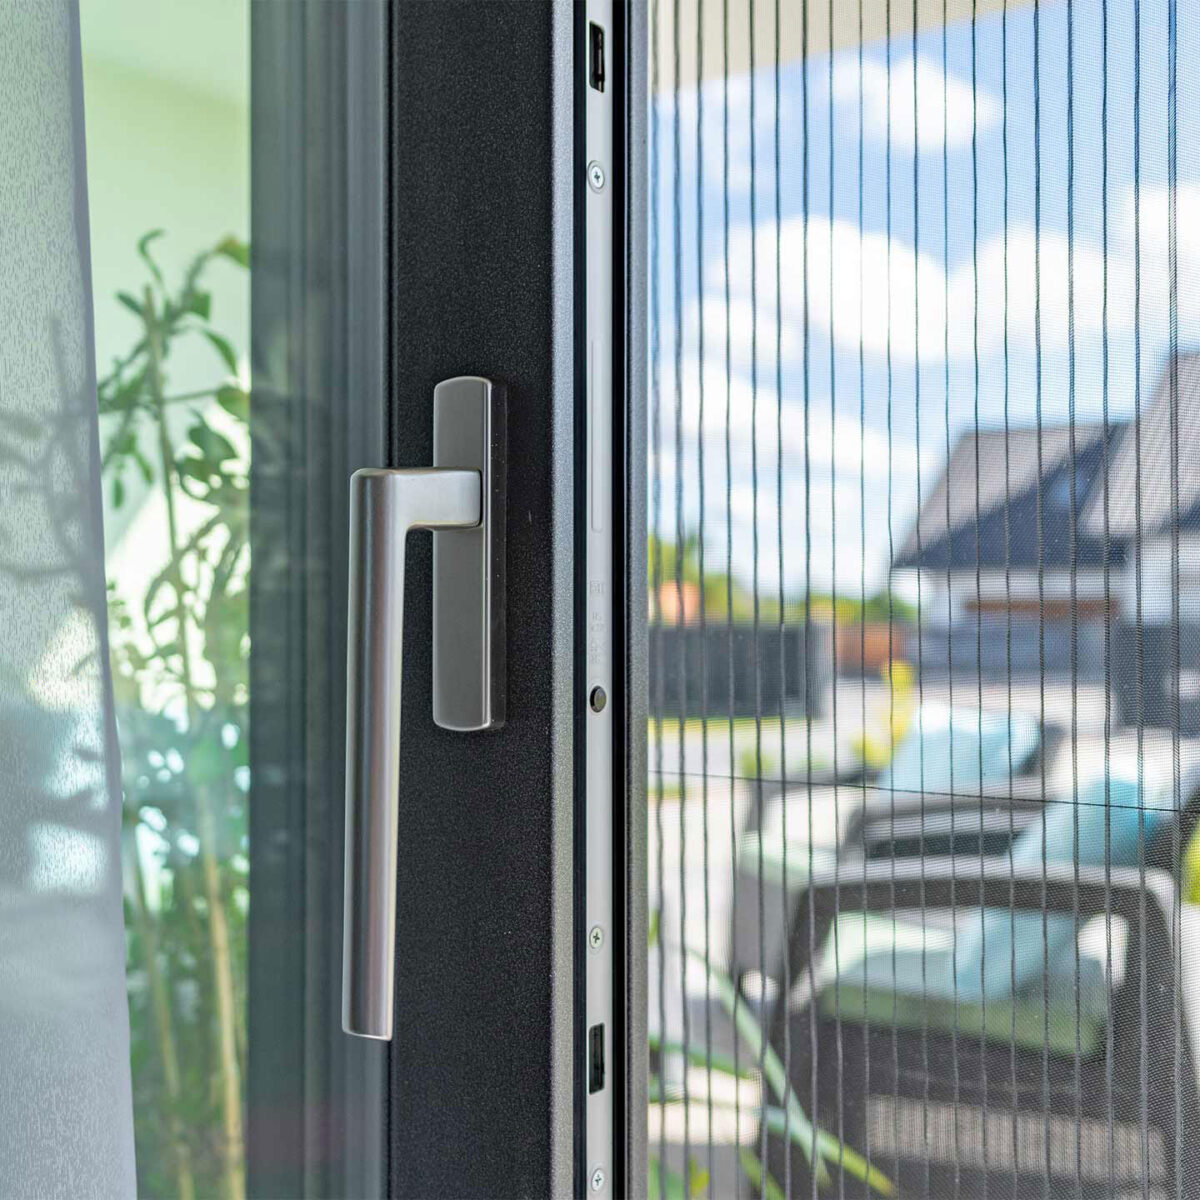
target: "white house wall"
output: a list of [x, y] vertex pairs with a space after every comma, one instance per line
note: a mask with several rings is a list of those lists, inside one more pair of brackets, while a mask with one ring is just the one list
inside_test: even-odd
[[[1106, 594], [1105, 579], [1103, 570], [1079, 570], [1073, 575], [1065, 570], [1046, 571], [1040, 583], [1036, 572], [1025, 570], [1013, 571], [1007, 575], [1001, 570], [983, 570], [977, 579], [975, 571], [946, 573], [933, 571], [920, 572], [919, 597], [917, 589], [917, 572], [897, 572], [892, 583], [910, 604], [919, 604], [922, 620], [930, 625], [972, 619], [978, 602], [990, 607], [1007, 607], [1008, 603], [1031, 604], [1043, 600], [1049, 603], [1071, 601], [1087, 604], [1103, 601]], [[1117, 608], [1125, 603], [1123, 571], [1112, 570], [1108, 582], [1108, 594]], [[1197, 601], [1200, 606], [1200, 574], [1197, 570]]]
[[[1143, 621], [1148, 624], [1167, 624], [1173, 620], [1172, 590], [1172, 538], [1157, 537], [1143, 542], [1141, 557], [1141, 595], [1140, 610]], [[1200, 533], [1181, 533], [1178, 544], [1178, 563], [1179, 585], [1178, 616], [1181, 621], [1200, 621]], [[1122, 575], [1122, 604], [1127, 620], [1135, 620], [1138, 612], [1138, 590], [1139, 574], [1136, 567], [1137, 557], [1131, 546], [1128, 562]]]

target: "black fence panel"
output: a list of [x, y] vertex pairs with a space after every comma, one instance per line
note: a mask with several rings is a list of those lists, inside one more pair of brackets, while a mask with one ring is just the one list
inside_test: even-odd
[[651, 624], [649, 634], [650, 715], [668, 719], [744, 717], [790, 715], [821, 719], [828, 709], [832, 674], [830, 627], [818, 623], [810, 626], [807, 649], [804, 625], [758, 629], [748, 625], [697, 627]]
[[1134, 623], [1117, 623], [1113, 639], [1113, 683], [1118, 717], [1122, 725], [1169, 729], [1188, 734], [1200, 734], [1200, 621], [1176, 624], [1144, 624], [1139, 631]]

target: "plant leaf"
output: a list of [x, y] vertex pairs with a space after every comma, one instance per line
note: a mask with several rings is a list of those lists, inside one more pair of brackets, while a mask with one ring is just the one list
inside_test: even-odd
[[[723, 1007], [734, 1021], [737, 1033], [747, 1044], [752, 1054], [760, 1061], [764, 1077], [770, 1089], [787, 1109], [791, 1120], [807, 1137], [799, 1143], [807, 1158], [811, 1156], [813, 1137], [813, 1126], [796, 1099], [788, 1081], [784, 1065], [766, 1039], [760, 1025], [747, 1004], [739, 1003], [735, 987], [728, 976], [712, 967], [702, 955], [688, 948], [685, 953], [699, 961], [716, 987]], [[829, 1183], [828, 1173], [822, 1161], [812, 1164], [822, 1185]]]
[[229, 341], [214, 331], [207, 329], [200, 330], [217, 351], [230, 372], [233, 374], [237, 374], [237, 356]]
[[217, 244], [213, 251], [215, 255], [223, 256], [243, 267], [250, 267], [250, 252], [248, 244], [232, 235], [228, 235]]
[[216, 395], [217, 401], [224, 410], [237, 419], [243, 422], [248, 421], [250, 398], [248, 392], [237, 386], [228, 385], [218, 389]]
[[204, 291], [195, 291], [188, 298], [187, 310], [205, 320], [209, 320], [211, 313], [211, 293]]
[[687, 1188], [682, 1175], [668, 1167], [663, 1167], [657, 1158], [651, 1158], [649, 1165], [649, 1200], [687, 1200]]
[[189, 438], [207, 460], [219, 464], [237, 457], [237, 452], [230, 441], [201, 420], [191, 427], [188, 432]]
[[693, 1158], [689, 1161], [688, 1184], [688, 1192], [691, 1197], [701, 1196], [707, 1191], [710, 1183], [710, 1174], [708, 1170], [700, 1166]]
[[[818, 1129], [818, 1154], [833, 1164], [840, 1162], [845, 1172], [865, 1182], [881, 1195], [891, 1196], [896, 1193], [890, 1178], [873, 1165], [868, 1165], [863, 1156], [828, 1132]], [[810, 1154], [812, 1142], [806, 1147], [802, 1139], [803, 1134], [790, 1123], [784, 1110], [771, 1105], [761, 1114], [755, 1109], [746, 1110], [750, 1116], [760, 1116], [771, 1132], [790, 1141]]]
[[661, 1039], [660, 1035], [654, 1033], [649, 1036], [650, 1049], [666, 1053], [683, 1053], [692, 1064], [711, 1068], [715, 1072], [746, 1080], [754, 1079], [754, 1073], [748, 1065], [741, 1063], [735, 1063], [732, 1057], [716, 1051], [711, 1052], [702, 1047], [691, 1045], [687, 1046], [679, 1041]]
[[188, 456], [183, 456], [176, 460], [176, 469], [182, 481], [186, 479], [191, 479], [206, 486], [208, 485], [214, 472], [210, 469], [210, 465], [204, 459]]
[[[828, 1186], [831, 1180], [825, 1160], [840, 1162], [844, 1169], [886, 1195], [894, 1195], [894, 1186], [889, 1178], [873, 1168], [869, 1170], [863, 1158], [826, 1131], [818, 1128], [814, 1137], [814, 1127], [796, 1098], [781, 1060], [767, 1041], [757, 1020], [746, 1003], [738, 1003], [736, 990], [731, 978], [710, 965], [702, 954], [689, 948], [684, 951], [703, 965], [711, 982], [715, 984], [723, 1007], [734, 1020], [737, 1032], [760, 1060], [763, 1074], [770, 1089], [784, 1105], [787, 1124], [800, 1134], [791, 1138], [799, 1146], [814, 1168], [819, 1186]], [[811, 1163], [814, 1140], [817, 1149], [817, 1163]]]
[[[742, 1116], [749, 1121], [761, 1120], [771, 1133], [786, 1139], [807, 1153], [811, 1151], [811, 1135], [790, 1122], [785, 1110], [774, 1105], [764, 1109], [752, 1104], [739, 1106], [735, 1101], [725, 1098], [692, 1095], [690, 1103], [699, 1107], [710, 1106], [714, 1109], [730, 1112], [740, 1109]], [[818, 1155], [836, 1164], [839, 1159], [845, 1172], [865, 1182], [881, 1195], [891, 1196], [896, 1193], [890, 1178], [873, 1165], [869, 1165], [859, 1153], [847, 1145], [839, 1146], [837, 1138], [818, 1128]], [[682, 1091], [668, 1092], [663, 1089], [660, 1079], [652, 1075], [649, 1081], [649, 1099], [652, 1104], [684, 1104]]]
[[162, 228], [149, 231], [140, 238], [137, 243], [137, 252], [146, 264], [153, 276], [159, 284], [163, 285], [163, 277], [160, 269], [150, 253], [149, 248], [152, 242], [163, 236], [165, 232]]
[[122, 291], [117, 293], [116, 297], [119, 302], [132, 312], [140, 319], [144, 317], [144, 312], [142, 304], [133, 296], [127, 292]]
[[885, 1196], [895, 1196], [895, 1186], [888, 1176], [872, 1164], [868, 1164], [863, 1156], [851, 1147], [839, 1142], [835, 1136], [823, 1130], [819, 1130], [819, 1149], [830, 1162], [838, 1162], [840, 1158], [842, 1168], [848, 1173], [865, 1182], [878, 1193]]
[[785, 1200], [784, 1192], [769, 1172], [765, 1171], [761, 1162], [753, 1152], [743, 1147], [739, 1151], [739, 1161], [745, 1174], [758, 1194], [765, 1194], [768, 1200]]

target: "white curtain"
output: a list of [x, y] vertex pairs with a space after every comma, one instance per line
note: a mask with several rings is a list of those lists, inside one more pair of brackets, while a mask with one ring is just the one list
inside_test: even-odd
[[81, 71], [77, 0], [3, 0], [0, 4], [0, 1194], [7, 1196], [132, 1196], [135, 1184], [119, 845], [121, 797], [107, 645]]

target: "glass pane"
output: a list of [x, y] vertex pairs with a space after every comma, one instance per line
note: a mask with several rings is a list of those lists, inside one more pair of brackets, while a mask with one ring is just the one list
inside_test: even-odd
[[662, 1194], [858, 1195], [1182, 1195], [1195, 1172], [1200, 1123], [1192, 1023], [1200, 797], [1195, 434], [1200, 425], [1196, 248], [1191, 219], [1200, 183], [1200, 126], [1194, 85], [1200, 30], [1195, 11], [1167, 0], [804, 5], [792, 0], [748, 6], [660, 0], [652, 15], [650, 549], [651, 1162]]
[[244, 1196], [248, 873], [248, 643], [249, 4], [236, 0], [193, 8], [127, 0], [84, 0], [81, 8], [111, 643], [125, 784], [124, 851], [128, 973], [139, 1194], [149, 1196]]

